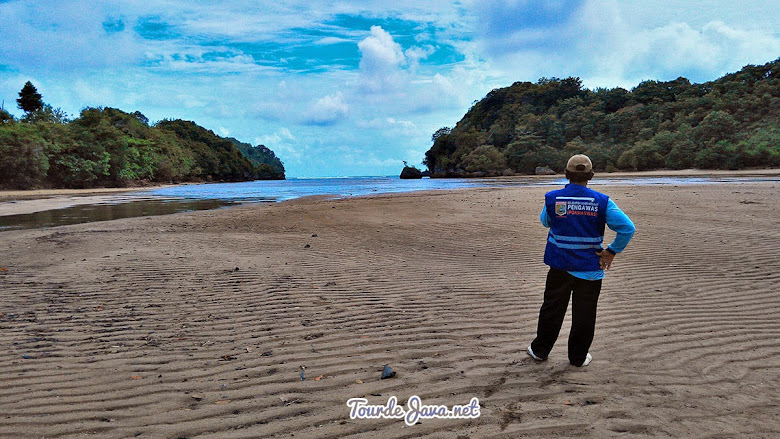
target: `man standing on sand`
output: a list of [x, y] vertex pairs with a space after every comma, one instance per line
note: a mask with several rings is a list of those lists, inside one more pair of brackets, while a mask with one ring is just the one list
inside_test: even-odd
[[[558, 337], [570, 299], [572, 303], [572, 324], [568, 341], [568, 357], [571, 364], [580, 367], [586, 366], [593, 360], [589, 351], [594, 335], [597, 304], [604, 274], [611, 266], [615, 255], [623, 251], [635, 232], [634, 224], [622, 210], [606, 195], [587, 188], [587, 183], [593, 177], [592, 162], [587, 156], [579, 154], [571, 157], [567, 163], [565, 174], [569, 182], [564, 188], [547, 193], [540, 217], [542, 224], [549, 229], [544, 259], [544, 263], [550, 266], [546, 281], [543, 304], [540, 310], [536, 339], [527, 347], [527, 353], [536, 361], [546, 360]], [[602, 248], [605, 225], [617, 233], [615, 239], [606, 249]]]

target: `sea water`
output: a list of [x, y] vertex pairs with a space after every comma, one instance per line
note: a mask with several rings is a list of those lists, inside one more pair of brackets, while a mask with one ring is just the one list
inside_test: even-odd
[[[495, 187], [542, 186], [563, 186], [567, 181], [561, 176], [466, 179], [430, 179], [402, 180], [396, 176], [388, 177], [302, 178], [293, 178], [284, 180], [231, 183], [189, 184], [149, 190], [141, 190], [110, 197], [98, 204], [80, 205], [22, 215], [0, 215], [0, 231], [47, 227], [141, 216], [161, 215], [187, 211], [222, 208], [238, 204], [279, 202], [309, 196], [322, 196], [330, 198], [339, 198], [405, 192]], [[593, 186], [608, 185], [679, 185], [766, 181], [779, 181], [780, 177], [612, 177], [600, 175], [589, 184]]]

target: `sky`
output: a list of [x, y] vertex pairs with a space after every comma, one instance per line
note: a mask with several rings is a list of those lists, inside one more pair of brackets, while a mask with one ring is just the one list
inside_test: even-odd
[[683, 76], [696, 83], [714, 80], [747, 64], [764, 64], [780, 57], [780, 3], [767, 1], [593, 0], [401, 0], [385, 1], [363, 0], [206, 1], [196, 0], [96, 1], [0, 0], [0, 97], [6, 110], [21, 117], [15, 101], [25, 81], [32, 81], [47, 103], [75, 117], [85, 108], [102, 106], [141, 112], [154, 122], [164, 119], [189, 119], [220, 135], [270, 147], [285, 164], [288, 178], [399, 175], [404, 161], [419, 167], [436, 129], [455, 125], [472, 105], [493, 89], [545, 77], [580, 77], [587, 88], [631, 88], [644, 79], [669, 80]]

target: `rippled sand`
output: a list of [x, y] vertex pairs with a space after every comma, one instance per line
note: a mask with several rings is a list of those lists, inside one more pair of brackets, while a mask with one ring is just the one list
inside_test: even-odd
[[[0, 437], [203, 438], [305, 437], [462, 438], [569, 437], [776, 437], [780, 432], [780, 304], [776, 287], [780, 278], [780, 184], [772, 182], [680, 187], [601, 187], [634, 219], [639, 231], [625, 253], [618, 256], [602, 290], [592, 364], [581, 369], [568, 366], [565, 347], [569, 318], [547, 363], [533, 363], [523, 351], [534, 335], [546, 268], [541, 261], [546, 231], [537, 220], [545, 188], [486, 189], [325, 201], [317, 199], [42, 229], [0, 232]], [[399, 420], [350, 420], [346, 400], [357, 396], [382, 405], [393, 395], [403, 402], [413, 394], [430, 404], [466, 404], [475, 396], [483, 406], [478, 420], [425, 420], [411, 428]], [[398, 373], [393, 379], [379, 380], [385, 363]]]

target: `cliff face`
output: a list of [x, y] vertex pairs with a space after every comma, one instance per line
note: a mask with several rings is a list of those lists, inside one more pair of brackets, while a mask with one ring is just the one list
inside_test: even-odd
[[598, 171], [701, 168], [706, 169], [731, 169], [780, 166], [780, 59], [761, 66], [748, 65], [739, 71], [711, 82], [694, 84], [682, 77], [667, 82], [645, 81], [630, 90], [619, 88], [590, 90], [582, 88], [579, 78], [542, 78], [536, 83], [518, 82], [508, 87], [494, 90], [473, 106], [453, 128], [442, 128], [433, 135], [433, 144], [423, 161], [434, 177], [459, 177], [522, 174], [534, 174], [536, 167], [547, 167], [560, 173], [569, 155], [584, 153], [590, 156]]

